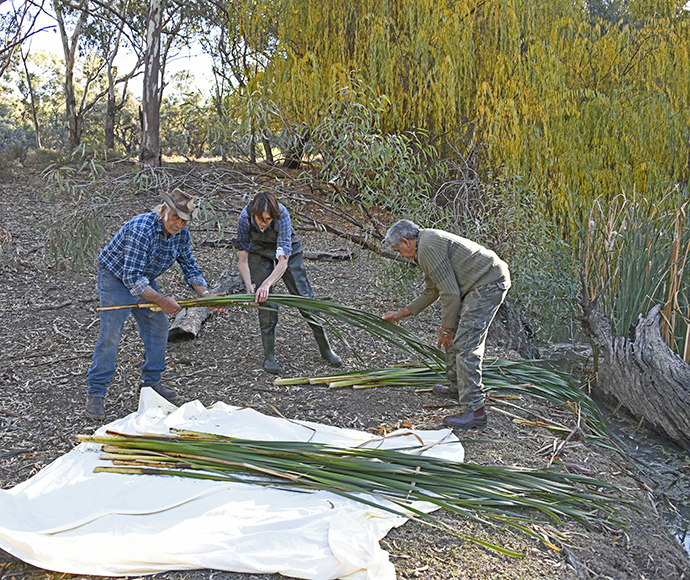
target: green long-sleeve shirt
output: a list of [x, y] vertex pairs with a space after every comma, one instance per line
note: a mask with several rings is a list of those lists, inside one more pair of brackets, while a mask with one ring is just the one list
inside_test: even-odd
[[423, 293], [410, 303], [407, 308], [413, 315], [417, 315], [440, 297], [442, 302], [442, 327], [457, 329], [462, 300], [467, 293], [476, 288], [494, 282], [504, 282], [508, 287], [510, 283], [509, 267], [492, 251], [472, 241], [441, 230], [421, 229], [416, 242], [416, 261], [425, 273], [426, 288]]

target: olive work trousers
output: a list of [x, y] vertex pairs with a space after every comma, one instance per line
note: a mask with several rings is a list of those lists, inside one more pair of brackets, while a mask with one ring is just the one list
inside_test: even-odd
[[469, 411], [475, 411], [486, 405], [482, 381], [482, 366], [488, 330], [509, 289], [509, 283], [497, 282], [484, 285], [471, 291], [464, 297], [460, 312], [458, 327], [453, 337], [453, 347], [446, 349], [446, 375], [452, 386], [457, 386], [459, 403]]

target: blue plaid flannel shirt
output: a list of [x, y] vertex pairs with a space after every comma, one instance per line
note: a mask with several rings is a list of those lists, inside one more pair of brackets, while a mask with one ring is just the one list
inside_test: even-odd
[[149, 283], [171, 267], [175, 262], [179, 263], [185, 279], [190, 285], [207, 286], [205, 279], [191, 252], [189, 231], [186, 227], [178, 233], [167, 238], [160, 217], [154, 212], [134, 216], [126, 223], [121, 228], [99, 254], [99, 261], [113, 276], [121, 280], [133, 296], [139, 295], [145, 290]]
[[[280, 214], [279, 219], [274, 221], [269, 227], [274, 228], [278, 233], [278, 237], [276, 251], [276, 258], [280, 255], [285, 255], [288, 259], [292, 253], [292, 230], [290, 214], [283, 204], [278, 203]], [[249, 206], [245, 206], [240, 215], [237, 228], [237, 250], [251, 251], [250, 230], [250, 217]], [[255, 222], [254, 227], [258, 227]]]

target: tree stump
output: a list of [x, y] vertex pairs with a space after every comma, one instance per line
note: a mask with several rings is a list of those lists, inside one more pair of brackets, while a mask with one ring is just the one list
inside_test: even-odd
[[612, 336], [610, 323], [599, 311], [599, 304], [603, 291], [593, 301], [589, 298], [583, 278], [582, 283], [582, 294], [579, 299], [583, 312], [581, 319], [583, 330], [591, 339], [600, 352], [595, 393], [608, 403], [619, 406], [653, 430], [670, 439], [686, 449], [690, 449], [690, 366], [667, 346], [662, 337], [660, 327], [661, 305], [654, 306], [646, 317], [640, 316], [631, 338]]

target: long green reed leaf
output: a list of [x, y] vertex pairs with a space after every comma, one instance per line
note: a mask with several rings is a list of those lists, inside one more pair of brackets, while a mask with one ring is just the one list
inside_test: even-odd
[[[568, 408], [581, 413], [590, 432], [588, 436], [590, 440], [605, 447], [617, 449], [611, 442], [615, 438], [608, 428], [596, 403], [570, 379], [556, 372], [537, 367], [533, 362], [509, 361], [498, 359], [486, 359], [483, 368], [483, 380], [485, 392], [490, 393], [497, 390], [511, 392], [517, 395], [526, 395]], [[299, 377], [274, 380], [275, 385], [316, 384], [322, 383], [334, 388], [351, 386], [355, 389], [405, 385], [419, 387], [429, 387], [446, 381], [445, 365], [430, 363], [426, 365], [408, 365], [397, 367], [371, 369], [317, 377]]]

